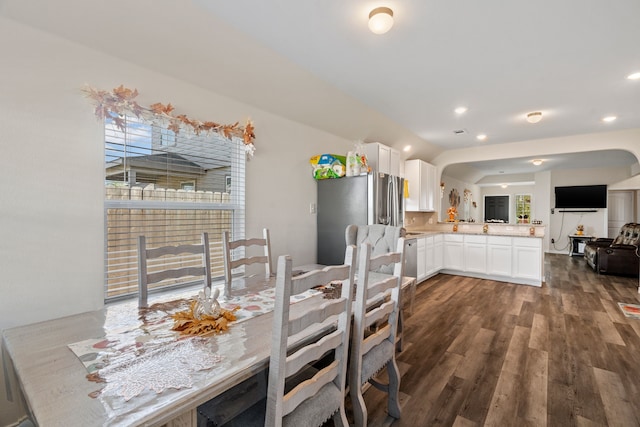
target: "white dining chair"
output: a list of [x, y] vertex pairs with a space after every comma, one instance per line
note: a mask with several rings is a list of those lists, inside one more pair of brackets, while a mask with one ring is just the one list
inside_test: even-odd
[[[205, 231], [201, 236], [201, 243], [159, 247], [153, 248], [146, 248], [146, 237], [142, 235], [138, 236], [138, 308], [146, 308], [148, 304], [148, 291], [149, 285], [154, 284], [170, 279], [176, 279], [193, 276], [203, 276], [204, 287], [211, 287], [211, 273], [209, 243], [208, 235]], [[192, 265], [195, 260], [189, 259], [186, 266], [171, 269], [171, 265], [182, 265], [184, 261], [184, 255], [201, 255], [201, 264], [197, 266]], [[159, 260], [164, 259], [150, 266], [148, 261]]]
[[[395, 358], [398, 320], [400, 313], [400, 299], [404, 260], [404, 239], [400, 238], [397, 243], [397, 251], [374, 256], [371, 255], [371, 246], [368, 242], [361, 244], [358, 249], [358, 266], [356, 290], [353, 312], [353, 323], [349, 380], [349, 387], [355, 422], [356, 426], [366, 426], [368, 414], [363, 395], [363, 387], [367, 382], [378, 389], [387, 393], [387, 409], [390, 416], [397, 419], [401, 416], [399, 401], [400, 373]], [[381, 280], [370, 280], [370, 271], [377, 270], [384, 265], [392, 266], [393, 275], [375, 275]], [[385, 367], [388, 375], [388, 383], [384, 384], [376, 380], [375, 375]]]
[[[335, 425], [348, 426], [344, 404], [349, 342], [350, 338], [351, 312], [355, 263], [328, 267], [293, 277], [291, 257], [281, 256], [278, 263], [276, 294], [268, 384], [265, 426], [270, 427], [286, 425], [319, 426], [332, 416]], [[319, 285], [324, 285], [337, 281], [342, 281], [340, 297], [327, 300], [313, 309], [293, 315], [290, 302], [291, 298]], [[303, 370], [321, 359], [324, 367], [302, 382], [295, 382]], [[355, 259], [355, 246], [347, 247], [347, 259]], [[292, 335], [300, 344], [293, 348], [291, 341]], [[324, 359], [328, 353], [331, 360]]]
[[[230, 240], [230, 232], [224, 230], [223, 235], [224, 279], [224, 296], [229, 297], [232, 291], [234, 275], [234, 270], [242, 267], [246, 268], [255, 264], [263, 264], [264, 270], [264, 274], [258, 273], [254, 275], [244, 273], [242, 276], [246, 279], [253, 277], [259, 279], [267, 279], [271, 277], [272, 267], [270, 240], [269, 229], [263, 228], [263, 238], [255, 238]], [[251, 256], [248, 254], [252, 246], [261, 248], [261, 254], [257, 256]]]

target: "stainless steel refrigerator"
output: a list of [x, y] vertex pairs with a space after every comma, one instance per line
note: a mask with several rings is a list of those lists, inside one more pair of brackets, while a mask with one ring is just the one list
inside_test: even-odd
[[373, 173], [373, 174], [322, 180], [317, 180], [317, 263], [325, 265], [337, 265], [343, 263], [346, 246], [345, 239], [345, 231], [347, 226], [351, 224], [359, 225], [380, 224], [399, 226], [403, 226], [404, 203], [403, 194], [403, 186], [404, 182], [402, 178], [383, 174]]

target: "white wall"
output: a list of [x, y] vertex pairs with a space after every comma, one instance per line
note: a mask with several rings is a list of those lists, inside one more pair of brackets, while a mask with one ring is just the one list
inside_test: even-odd
[[[481, 196], [481, 189], [477, 185], [462, 181], [443, 174], [440, 181], [445, 183], [444, 193], [440, 200], [439, 221], [447, 221], [448, 218], [447, 211], [450, 206], [449, 195], [452, 189], [456, 189], [460, 197], [460, 204], [458, 207], [458, 220], [467, 220], [471, 218], [476, 222], [482, 221], [483, 207], [483, 199]], [[468, 204], [468, 215], [465, 216], [464, 190], [467, 189], [471, 191], [471, 200]], [[471, 201], [476, 201], [476, 207], [474, 208]]]
[[[535, 195], [535, 186], [531, 185], [510, 185], [506, 188], [502, 188], [501, 186], [489, 186], [481, 188], [481, 197], [484, 205], [484, 196], [491, 195], [510, 195], [509, 212], [509, 222], [514, 224], [517, 223], [516, 212], [516, 200], [515, 196], [521, 194], [528, 194], [532, 196], [532, 216], [530, 220], [538, 219], [533, 215], [535, 212], [535, 206], [537, 202]], [[482, 221], [484, 217], [484, 206], [483, 209], [479, 214], [479, 221]]]
[[[574, 234], [577, 225], [584, 225], [584, 234], [599, 237], [606, 237], [608, 226], [607, 209], [597, 209], [596, 212], [568, 212], [562, 213], [557, 210], [551, 215], [547, 233], [548, 237], [555, 239], [555, 244], [550, 244], [549, 252], [569, 253], [569, 234]], [[591, 168], [585, 169], [555, 170], [551, 172], [551, 178], [549, 192], [550, 207], [555, 207], [555, 198], [554, 187], [559, 186], [612, 184], [628, 178], [629, 171], [619, 168]]]
[[548, 253], [549, 249], [550, 239], [549, 234], [550, 230], [549, 227], [551, 215], [550, 213], [551, 201], [549, 198], [549, 193], [551, 186], [551, 171], [544, 171], [535, 173], [535, 179], [534, 198], [533, 211], [532, 215], [534, 219], [540, 220], [545, 226], [545, 235], [543, 239], [543, 251]]
[[[324, 152], [347, 153], [351, 142], [237, 102], [233, 100], [52, 36], [0, 17], [0, 50], [2, 54], [2, 78], [0, 82], [0, 181], [0, 281], [0, 329], [98, 309], [103, 305], [104, 245], [103, 206], [103, 146], [102, 127], [93, 114], [91, 105], [79, 91], [86, 82], [99, 89], [111, 89], [121, 84], [140, 90], [139, 103], [171, 102], [177, 110], [197, 119], [231, 123], [251, 117], [256, 127], [256, 154], [247, 167], [247, 234], [254, 235], [263, 227], [270, 228], [274, 255], [291, 254], [296, 264], [313, 263], [316, 258], [316, 218], [309, 213], [309, 203], [316, 200], [316, 188], [308, 161], [312, 155]], [[6, 400], [4, 378], [0, 378], [0, 427], [15, 422], [21, 409]]]

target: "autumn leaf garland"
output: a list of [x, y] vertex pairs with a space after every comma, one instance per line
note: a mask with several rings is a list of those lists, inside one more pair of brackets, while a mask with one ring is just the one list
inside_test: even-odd
[[197, 135], [213, 132], [217, 133], [229, 140], [236, 136], [243, 139], [245, 151], [250, 158], [255, 150], [254, 140], [255, 136], [253, 123], [248, 119], [245, 126], [240, 126], [238, 122], [231, 124], [221, 124], [211, 121], [202, 122], [188, 117], [184, 114], [173, 115], [174, 107], [170, 104], [155, 103], [147, 107], [141, 106], [135, 99], [139, 94], [137, 89], [130, 89], [121, 85], [110, 92], [96, 89], [88, 86], [82, 89], [86, 96], [94, 102], [96, 116], [100, 119], [111, 118], [116, 126], [124, 132], [125, 126], [124, 116], [128, 114], [156, 123], [160, 123], [177, 134], [185, 128]]

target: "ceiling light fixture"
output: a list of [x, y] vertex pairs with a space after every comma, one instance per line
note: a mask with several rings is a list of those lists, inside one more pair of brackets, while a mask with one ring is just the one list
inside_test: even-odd
[[615, 116], [607, 116], [602, 119], [603, 122], [607, 122], [607, 123], [615, 121], [618, 118]]
[[542, 112], [538, 112], [540, 111], [536, 112], [531, 112], [526, 115], [526, 120], [530, 123], [535, 124], [533, 123], [538, 123], [542, 118]]
[[501, 188], [505, 189], [506, 188], [509, 186], [506, 184], [501, 184]]
[[478, 134], [476, 137], [478, 140], [483, 141], [487, 139], [487, 135], [485, 134]]
[[461, 106], [463, 107], [458, 107], [453, 111], [457, 114], [464, 114], [468, 109], [467, 107]]
[[627, 79], [634, 80], [639, 80], [640, 78], [640, 72], [636, 72], [627, 76]]
[[394, 22], [393, 17], [393, 12], [390, 8], [386, 7], [377, 7], [370, 12], [369, 17], [369, 21], [368, 25], [370, 30], [375, 34], [383, 34], [389, 31], [392, 27]]
[[411, 145], [408, 145], [404, 147], [403, 151], [407, 152], [411, 150]]
[[540, 166], [543, 162], [543, 160], [539, 159], [535, 159], [532, 161], [533, 165], [538, 166]]

